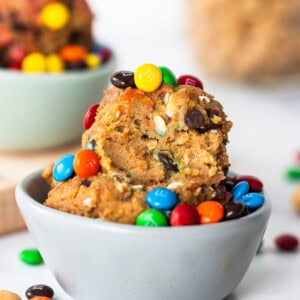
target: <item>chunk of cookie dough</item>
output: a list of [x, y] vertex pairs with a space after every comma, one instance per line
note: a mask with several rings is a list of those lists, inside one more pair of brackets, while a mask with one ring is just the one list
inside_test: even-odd
[[114, 87], [106, 91], [104, 98], [100, 103], [94, 122], [90, 128], [84, 132], [82, 139], [82, 147], [91, 149], [98, 154], [101, 164], [101, 170], [95, 175], [85, 179], [80, 179], [77, 175], [66, 181], [57, 183], [52, 177], [51, 172], [53, 166], [49, 165], [44, 171], [44, 176], [54, 188], [50, 192], [46, 201], [46, 205], [68, 212], [85, 216], [111, 221], [133, 224], [138, 214], [148, 208], [144, 199], [147, 192], [156, 186], [165, 187], [176, 192], [181, 202], [190, 203], [196, 205], [204, 200], [215, 199], [223, 203], [229, 200], [225, 195], [221, 181], [224, 179], [230, 165], [226, 149], [228, 141], [228, 133], [232, 125], [223, 110], [222, 105], [211, 96], [200, 88], [188, 85], [182, 85], [175, 87], [163, 83], [155, 92], [147, 92], [131, 87], [124, 89]]

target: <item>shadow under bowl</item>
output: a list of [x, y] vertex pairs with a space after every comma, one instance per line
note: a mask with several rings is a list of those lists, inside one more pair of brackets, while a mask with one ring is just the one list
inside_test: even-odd
[[46, 197], [49, 188], [41, 176], [41, 171], [36, 171], [25, 178], [19, 183], [16, 189], [16, 197], [18, 205], [27, 225], [37, 244], [48, 267], [62, 288], [74, 299], [130, 299], [199, 300], [199, 299], [212, 300], [222, 299], [231, 293], [243, 278], [257, 250], [267, 225], [271, 209], [268, 198], [262, 207], [251, 214], [239, 219], [208, 225], [157, 228], [128, 225], [102, 221], [98, 219], [92, 219], [66, 213], [47, 207], [42, 204]]

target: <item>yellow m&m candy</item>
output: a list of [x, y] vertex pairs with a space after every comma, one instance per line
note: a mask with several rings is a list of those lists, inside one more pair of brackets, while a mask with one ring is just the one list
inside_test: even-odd
[[33, 52], [25, 57], [22, 62], [22, 71], [32, 73], [45, 72], [46, 70], [46, 61], [45, 57], [42, 53], [38, 52]]
[[61, 3], [57, 2], [53, 2], [55, 3], [50, 3], [45, 6], [44, 7], [41, 12], [41, 21], [45, 26], [54, 31], [62, 29], [68, 22], [70, 18], [70, 13], [67, 7]]
[[46, 70], [50, 73], [59, 73], [64, 71], [64, 64], [62, 60], [59, 55], [55, 54], [49, 54], [46, 58]]
[[134, 80], [137, 87], [142, 90], [146, 92], [150, 92], [154, 91], [161, 85], [162, 81], [162, 73], [160, 69], [159, 68], [152, 64], [147, 63], [141, 65], [135, 70], [134, 75]]
[[95, 54], [91, 53], [90, 53], [86, 55], [85, 61], [88, 67], [88, 68], [93, 69], [97, 68], [101, 64], [101, 60], [99, 56]]

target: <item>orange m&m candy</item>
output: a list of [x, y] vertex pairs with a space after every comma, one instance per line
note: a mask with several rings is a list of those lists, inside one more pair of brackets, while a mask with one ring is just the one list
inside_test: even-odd
[[221, 221], [224, 216], [224, 207], [219, 202], [211, 200], [207, 200], [200, 203], [197, 207], [198, 212], [200, 216], [200, 224], [208, 224], [217, 223], [217, 222]]
[[94, 175], [98, 173], [100, 167], [99, 158], [97, 154], [93, 151], [88, 149], [83, 149], [78, 152], [75, 156], [74, 160], [73, 165], [74, 170], [77, 175], [82, 178], [86, 178], [90, 176]]
[[61, 49], [59, 53], [62, 59], [67, 62], [71, 62], [80, 61], [84, 60], [87, 54], [87, 52], [85, 48], [79, 45], [67, 45]]

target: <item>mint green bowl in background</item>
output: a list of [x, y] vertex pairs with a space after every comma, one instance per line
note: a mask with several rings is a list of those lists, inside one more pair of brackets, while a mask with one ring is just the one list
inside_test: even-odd
[[80, 137], [83, 131], [83, 117], [90, 105], [100, 101], [103, 96], [103, 92], [108, 86], [110, 77], [115, 68], [116, 64], [115, 58], [113, 56], [110, 61], [95, 70], [91, 70], [71, 72], [66, 72], [58, 74], [27, 74], [20, 72], [4, 70], [0, 70], [0, 150], [9, 151], [32, 150], [54, 147], [66, 144]]

